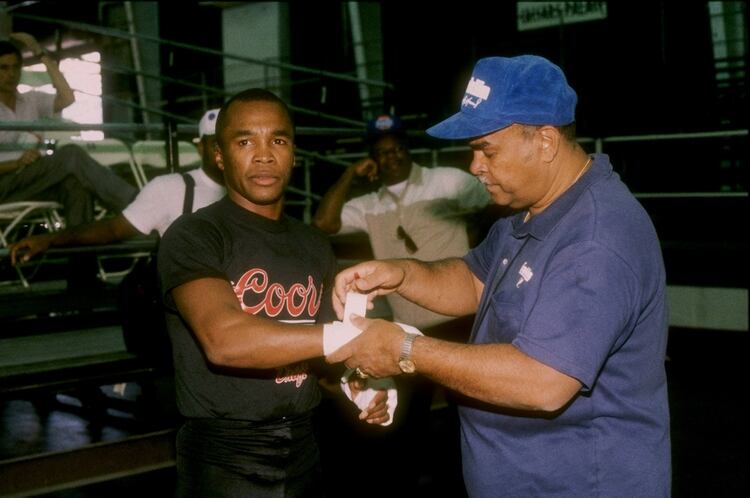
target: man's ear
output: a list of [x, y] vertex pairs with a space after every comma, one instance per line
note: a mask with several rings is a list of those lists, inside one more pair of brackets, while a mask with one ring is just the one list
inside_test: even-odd
[[214, 147], [214, 156], [217, 167], [222, 171], [224, 171], [224, 167], [222, 154], [218, 142], [215, 142]]
[[553, 126], [543, 126], [538, 129], [539, 135], [541, 138], [541, 145], [542, 159], [546, 162], [551, 162], [556, 156], [559, 150], [561, 138], [561, 135], [558, 129]]

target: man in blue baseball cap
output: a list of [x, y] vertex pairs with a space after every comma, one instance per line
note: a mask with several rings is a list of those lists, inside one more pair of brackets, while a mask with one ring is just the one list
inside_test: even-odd
[[667, 315], [665, 274], [659, 241], [648, 215], [614, 172], [606, 154], [589, 155], [575, 142], [575, 94], [559, 67], [539, 56], [481, 58], [476, 65], [457, 113], [426, 131], [439, 138], [467, 141], [474, 153], [470, 171], [480, 179], [496, 203], [512, 208], [517, 214], [497, 221], [484, 241], [463, 257], [431, 262], [406, 259], [366, 262], [341, 272], [337, 277], [334, 302], [340, 314], [343, 291], [351, 287], [377, 295], [394, 292], [435, 311], [455, 316], [477, 313], [468, 346], [410, 334], [385, 321], [355, 317], [352, 322], [365, 332], [329, 358], [380, 376], [414, 371], [459, 392], [467, 400], [461, 406], [463, 475], [470, 496], [669, 496], [671, 484], [669, 417], [664, 363], [667, 339]]

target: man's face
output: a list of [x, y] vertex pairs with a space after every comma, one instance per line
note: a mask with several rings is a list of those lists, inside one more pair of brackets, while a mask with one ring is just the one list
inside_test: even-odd
[[485, 186], [496, 204], [517, 209], [529, 208], [542, 199], [549, 185], [548, 170], [540, 159], [541, 138], [534, 129], [515, 124], [471, 141], [469, 145], [474, 151], [470, 170]]
[[239, 205], [258, 214], [275, 219], [282, 213], [284, 191], [289, 182], [294, 161], [294, 142], [292, 122], [286, 112], [277, 103], [262, 101], [244, 102], [236, 101], [228, 108], [226, 124], [219, 137], [215, 156], [219, 168], [224, 171], [225, 182], [230, 198]]
[[20, 81], [21, 73], [21, 61], [15, 53], [11, 53], [0, 56], [0, 92], [15, 92], [16, 89]]
[[409, 175], [412, 163], [410, 154], [406, 145], [397, 138], [391, 135], [385, 135], [374, 143], [371, 151], [372, 157], [378, 167], [378, 173], [384, 184], [391, 185], [398, 183], [407, 179]]

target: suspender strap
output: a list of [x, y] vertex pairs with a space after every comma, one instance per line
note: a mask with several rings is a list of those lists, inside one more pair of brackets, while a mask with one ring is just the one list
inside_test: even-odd
[[193, 210], [193, 205], [195, 185], [195, 181], [193, 177], [187, 173], [181, 173], [182, 176], [186, 185], [183, 207], [183, 214], [190, 214]]

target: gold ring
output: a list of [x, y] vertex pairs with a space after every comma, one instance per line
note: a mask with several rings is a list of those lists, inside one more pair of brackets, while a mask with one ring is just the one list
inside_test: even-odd
[[363, 379], [365, 379], [369, 377], [369, 375], [363, 371], [358, 367], [355, 370], [355, 375], [360, 378]]

